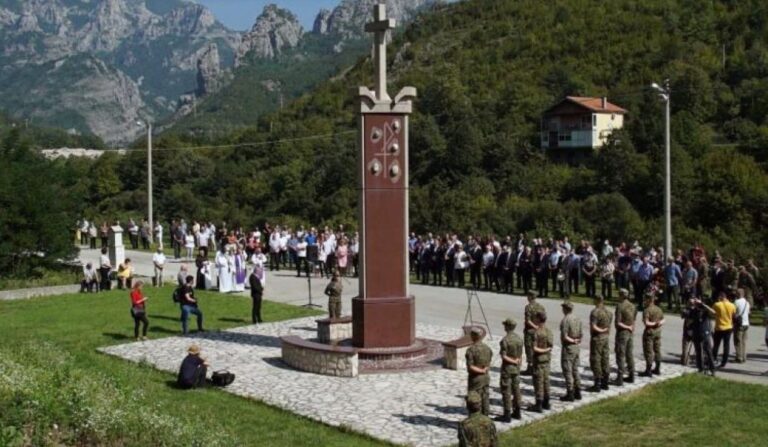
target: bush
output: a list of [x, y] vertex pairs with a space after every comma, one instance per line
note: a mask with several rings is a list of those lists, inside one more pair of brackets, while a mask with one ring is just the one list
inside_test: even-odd
[[0, 445], [114, 445], [211, 446], [236, 444], [228, 435], [204, 432], [192, 421], [168, 416], [156, 405], [146, 405], [151, 400], [140, 389], [126, 388], [105, 374], [89, 372], [78, 368], [73, 357], [50, 344], [28, 345], [0, 348]]

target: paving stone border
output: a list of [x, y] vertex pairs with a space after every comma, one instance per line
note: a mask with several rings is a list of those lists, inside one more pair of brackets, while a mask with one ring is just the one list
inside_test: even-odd
[[[174, 337], [99, 348], [102, 352], [136, 362], [147, 362], [162, 370], [175, 373], [189, 346], [193, 342], [199, 344], [214, 369], [226, 368], [237, 375], [237, 380], [225, 391], [241, 396], [261, 401], [332, 426], [343, 426], [394, 443], [417, 446], [437, 446], [455, 444], [457, 423], [466, 416], [463, 398], [466, 392], [466, 372], [445, 369], [382, 374], [362, 374], [355, 378], [332, 377], [297, 371], [287, 366], [281, 359], [280, 337], [293, 335], [306, 339], [316, 338], [315, 318], [310, 317], [276, 323], [241, 327], [219, 332], [208, 332], [185, 337]], [[647, 385], [681, 375], [688, 370], [680, 365], [662, 364], [662, 375], [651, 378], [637, 378], [634, 384], [597, 393], [584, 393], [581, 402], [560, 402], [558, 398], [565, 390], [559, 359], [560, 349], [557, 345], [553, 353], [551, 382], [552, 410], [542, 414], [523, 412], [523, 419], [509, 424], [497, 424], [498, 431], [504, 431], [601, 400], [638, 390]], [[487, 342], [494, 352], [491, 376], [491, 413], [501, 414], [501, 397], [498, 392], [500, 360], [498, 356], [498, 338]], [[449, 328], [431, 325], [417, 324], [417, 336], [442, 341], [454, 340], [462, 335], [461, 327]], [[533, 393], [531, 377], [523, 377], [521, 383], [524, 401], [531, 402]], [[588, 353], [581, 351], [582, 379], [585, 385], [591, 382], [591, 374], [588, 369]]]

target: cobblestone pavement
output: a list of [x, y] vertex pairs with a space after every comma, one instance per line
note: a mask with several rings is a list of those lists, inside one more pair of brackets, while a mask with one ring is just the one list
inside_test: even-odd
[[[225, 390], [234, 394], [258, 400], [333, 426], [345, 426], [381, 439], [400, 444], [419, 446], [438, 446], [457, 442], [457, 422], [466, 416], [463, 400], [466, 389], [466, 372], [443, 369], [429, 371], [362, 375], [356, 378], [340, 378], [310, 374], [289, 369], [280, 360], [280, 336], [292, 334], [307, 338], [317, 336], [313, 317], [255, 326], [247, 326], [219, 332], [208, 332], [185, 337], [173, 337], [101, 348], [102, 352], [136, 362], [145, 361], [162, 370], [175, 373], [190, 343], [198, 343], [214, 369], [227, 369], [237, 375], [235, 382]], [[595, 394], [584, 391], [582, 402], [562, 403], [558, 397], [565, 393], [557, 346], [553, 351], [552, 372], [552, 410], [541, 414], [523, 412], [523, 420], [507, 424], [497, 424], [497, 430], [504, 431], [558, 413], [644, 387], [649, 384], [682, 375], [687, 370], [681, 366], [662, 364], [662, 376], [651, 378], [637, 378], [634, 384]], [[492, 371], [491, 410], [493, 414], [501, 414], [501, 397], [498, 392], [499, 374], [498, 338], [487, 341], [495, 353]], [[461, 336], [461, 330], [418, 323], [416, 334], [420, 337], [447, 341]], [[532, 400], [533, 389], [530, 376], [521, 380], [524, 405]], [[588, 370], [588, 353], [582, 350], [581, 358], [583, 387], [591, 382], [591, 374]], [[639, 359], [638, 369], [645, 363]]]

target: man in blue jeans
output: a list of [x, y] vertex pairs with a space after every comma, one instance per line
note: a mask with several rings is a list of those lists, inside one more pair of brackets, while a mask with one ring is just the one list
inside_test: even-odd
[[181, 299], [180, 303], [181, 309], [181, 316], [182, 330], [184, 335], [188, 335], [188, 319], [190, 314], [193, 314], [197, 316], [197, 326], [199, 332], [203, 332], [203, 315], [198, 307], [198, 303], [194, 296], [194, 292], [193, 285], [194, 277], [190, 275], [186, 277], [186, 281], [180, 293]]

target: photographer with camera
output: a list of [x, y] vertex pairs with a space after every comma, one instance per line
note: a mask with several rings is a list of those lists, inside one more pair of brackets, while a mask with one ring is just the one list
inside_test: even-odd
[[696, 360], [696, 365], [699, 372], [705, 372], [704, 368], [706, 365], [706, 373], [715, 376], [715, 365], [714, 361], [711, 320], [715, 317], [716, 313], [714, 309], [710, 307], [700, 299], [692, 296], [688, 301], [688, 305], [682, 312], [682, 316], [685, 320], [685, 329], [686, 333], [684, 337], [683, 350], [683, 356], [686, 357], [689, 349], [689, 343], [693, 343]]

